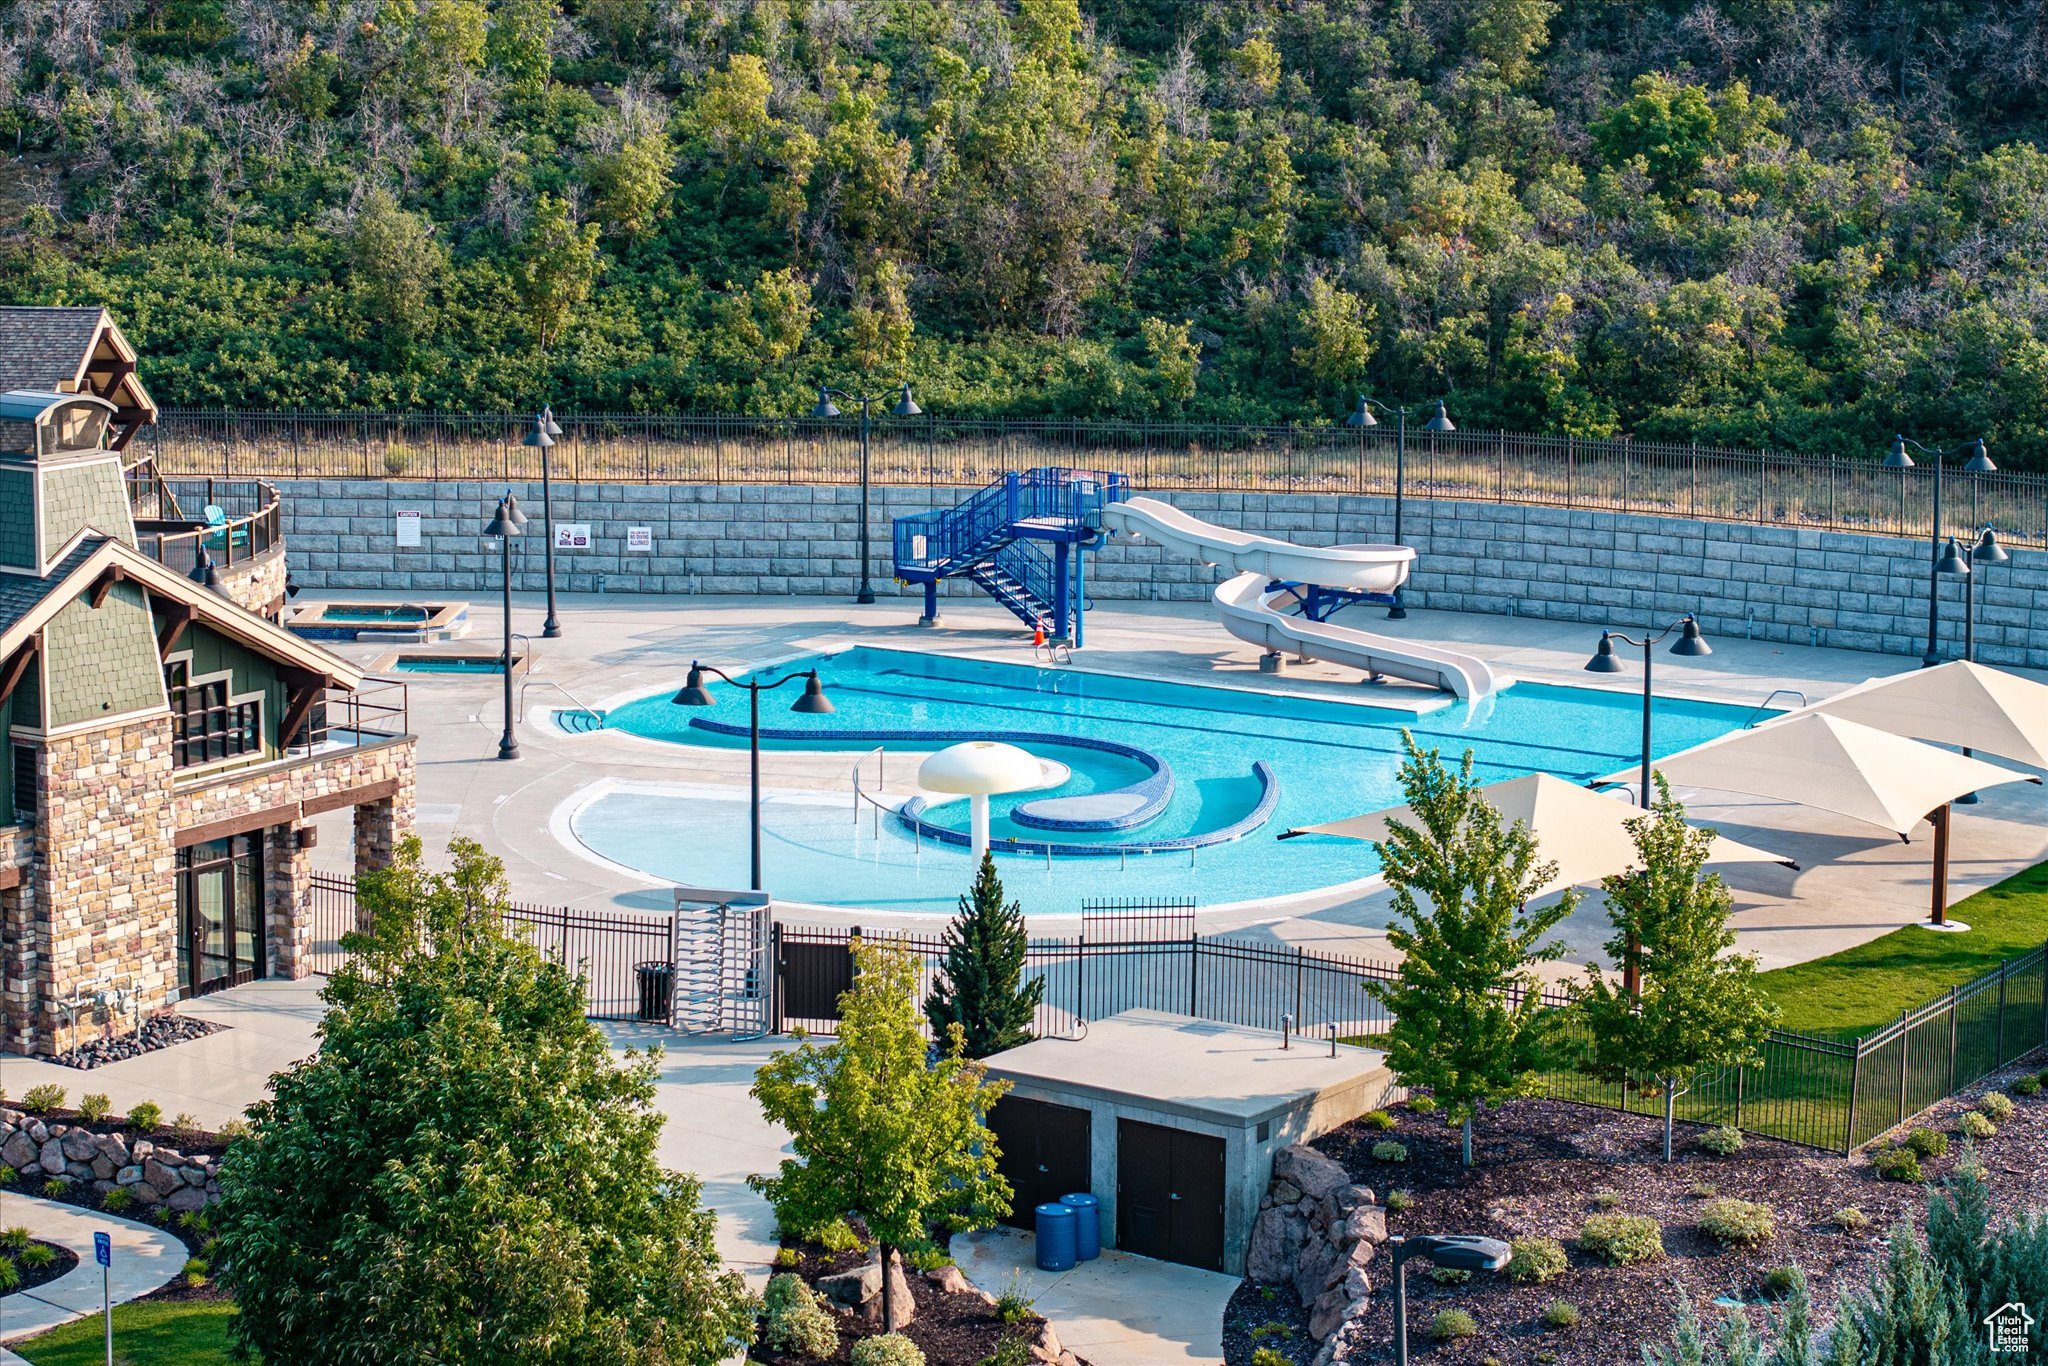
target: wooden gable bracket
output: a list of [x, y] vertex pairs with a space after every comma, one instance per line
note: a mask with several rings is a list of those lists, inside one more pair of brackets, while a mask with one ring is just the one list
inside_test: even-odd
[[188, 603], [172, 601], [166, 604], [168, 609], [158, 631], [157, 640], [160, 662], [166, 660], [181, 638], [186, 629], [193, 623], [197, 615], [196, 607]]
[[0, 704], [6, 703], [37, 657], [41, 643], [40, 635], [30, 638], [0, 669]]
[[292, 668], [281, 668], [278, 675], [288, 688], [288, 701], [281, 721], [278, 742], [280, 746], [288, 745], [292, 738], [307, 721], [315, 705], [324, 698], [330, 680], [326, 676], [314, 671]]
[[137, 373], [137, 361], [114, 358], [95, 358], [89, 362], [86, 372], [89, 377], [103, 377], [113, 379], [120, 379]]
[[119, 565], [113, 565], [106, 568], [95, 581], [90, 591], [90, 605], [94, 610], [100, 609], [113, 586], [130, 580], [130, 576], [125, 568]]

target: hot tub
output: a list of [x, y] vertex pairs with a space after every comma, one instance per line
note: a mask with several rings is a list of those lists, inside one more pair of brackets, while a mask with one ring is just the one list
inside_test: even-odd
[[470, 632], [467, 602], [383, 603], [338, 601], [312, 604], [295, 609], [286, 623], [289, 629], [306, 638], [316, 640], [403, 643], [424, 643], [460, 639]]

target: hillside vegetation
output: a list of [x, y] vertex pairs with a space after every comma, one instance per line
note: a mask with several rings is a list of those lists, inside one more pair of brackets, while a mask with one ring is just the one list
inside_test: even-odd
[[2048, 467], [2048, 157], [2038, 144], [2048, 92], [2048, 10], [2031, 0], [575, 0], [0, 0], [0, 295], [18, 302], [109, 302], [147, 352], [147, 378], [163, 400], [186, 404], [588, 408], [801, 412], [819, 380], [880, 387], [908, 377], [934, 412], [1330, 420], [1359, 387], [1388, 400], [1448, 397], [1462, 425], [1706, 440], [1878, 455], [1894, 426], [1934, 442], [1986, 434], [2003, 465]]

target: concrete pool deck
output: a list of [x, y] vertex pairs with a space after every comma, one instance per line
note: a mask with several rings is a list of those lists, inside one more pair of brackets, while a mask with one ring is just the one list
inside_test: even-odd
[[[731, 668], [774, 662], [827, 646], [872, 645], [1033, 665], [1029, 634], [997, 606], [949, 600], [940, 628], [918, 629], [909, 599], [863, 607], [832, 598], [670, 598], [562, 595], [563, 637], [540, 640], [538, 595], [514, 595], [514, 630], [530, 638], [530, 672], [518, 682], [520, 760], [494, 761], [503, 714], [499, 677], [409, 676], [413, 727], [420, 737], [418, 792], [421, 834], [435, 855], [452, 835], [474, 838], [505, 859], [516, 897], [541, 903], [667, 911], [665, 886], [596, 860], [558, 838], [556, 812], [596, 780], [745, 787], [746, 751], [681, 746], [608, 732], [570, 735], [545, 722], [549, 710], [574, 706], [602, 708], [679, 683], [693, 658]], [[1705, 793], [1688, 803], [1696, 819], [1799, 860], [1801, 872], [1762, 866], [1727, 870], [1740, 945], [1771, 968], [1835, 952], [1925, 917], [1931, 890], [1926, 829], [1911, 842], [1808, 807]], [[1318, 663], [1261, 674], [1256, 649], [1228, 637], [1206, 603], [1097, 606], [1074, 669], [1422, 709], [1441, 707], [1445, 695], [1410, 685], [1362, 685], [1353, 672]], [[1914, 667], [1909, 658], [1718, 637], [1708, 659], [1657, 658], [1658, 694], [1759, 707], [1776, 688], [1817, 700], [1867, 678]], [[1600, 626], [1412, 609], [1400, 634], [1461, 646], [1513, 678], [1587, 688], [1608, 681], [1583, 671]], [[1368, 885], [1202, 912], [1201, 928], [1386, 959], [1387, 893]], [[1951, 898], [1956, 900], [2048, 857], [2047, 795], [2032, 785], [2010, 785], [1955, 811]], [[767, 791], [850, 793], [850, 755], [768, 751], [762, 757]], [[1554, 965], [1561, 976], [1598, 957], [1608, 926], [1595, 894], [1562, 926], [1568, 961]], [[805, 921], [936, 927], [935, 917], [822, 908], [793, 915]], [[475, 630], [464, 651], [498, 640], [502, 621], [495, 603], [472, 603]], [[344, 871], [350, 859], [345, 817], [321, 840], [316, 859]], [[886, 791], [907, 795], [918, 752], [890, 750]], [[365, 664], [389, 647], [335, 645]], [[1638, 694], [1639, 675], [1612, 676], [1614, 690]], [[1057, 934], [1067, 916], [1033, 916], [1033, 923]]]

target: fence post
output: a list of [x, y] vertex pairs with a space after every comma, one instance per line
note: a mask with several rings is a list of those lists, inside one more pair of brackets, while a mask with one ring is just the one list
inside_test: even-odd
[[1998, 999], [1998, 1011], [1995, 1035], [1995, 1048], [1992, 1064], [1992, 1070], [2004, 1065], [2006, 1060], [2004, 1047], [2008, 973], [2007, 960], [2001, 960], [1999, 968]]
[[1845, 1155], [1853, 1152], [1856, 1114], [1860, 1081], [1861, 1063], [1865, 1052], [1859, 1040], [1854, 1046], [1848, 1100], [1848, 1107], [1844, 1145], [1842, 1150]]
[[1896, 1123], [1903, 1124], [1908, 1115], [1907, 1104], [1911, 1027], [1907, 1024], [1908, 1012], [1902, 1011], [1901, 1017], [1900, 1038], [1901, 1057], [1900, 1062], [1900, 1078], [1898, 1092], [1898, 1115]]
[[784, 1032], [782, 979], [783, 975], [783, 925], [779, 922], [772, 922], [771, 927], [767, 990], [769, 997], [769, 1016], [770, 1032], [778, 1035]]
[[1747, 1070], [1747, 1066], [1738, 1066], [1737, 1071], [1736, 1085], [1735, 1126], [1738, 1130], [1742, 1129], [1744, 1093], [1744, 1084]]
[[1953, 1095], [1957, 1089], [1957, 1072], [1959, 1015], [1958, 1006], [1959, 997], [1957, 988], [1952, 985], [1950, 989], [1948, 1009], [1949, 1017], [1949, 1069], [1948, 1094]]
[[1306, 1033], [1306, 1022], [1302, 1012], [1302, 1002], [1305, 973], [1305, 961], [1302, 947], [1298, 944], [1295, 948], [1296, 967], [1293, 1016], [1299, 1029]]
[[1192, 931], [1188, 938], [1190, 966], [1189, 991], [1189, 1006], [1188, 1013], [1191, 1017], [1200, 1018], [1197, 1008], [1198, 1004], [1200, 937]]

